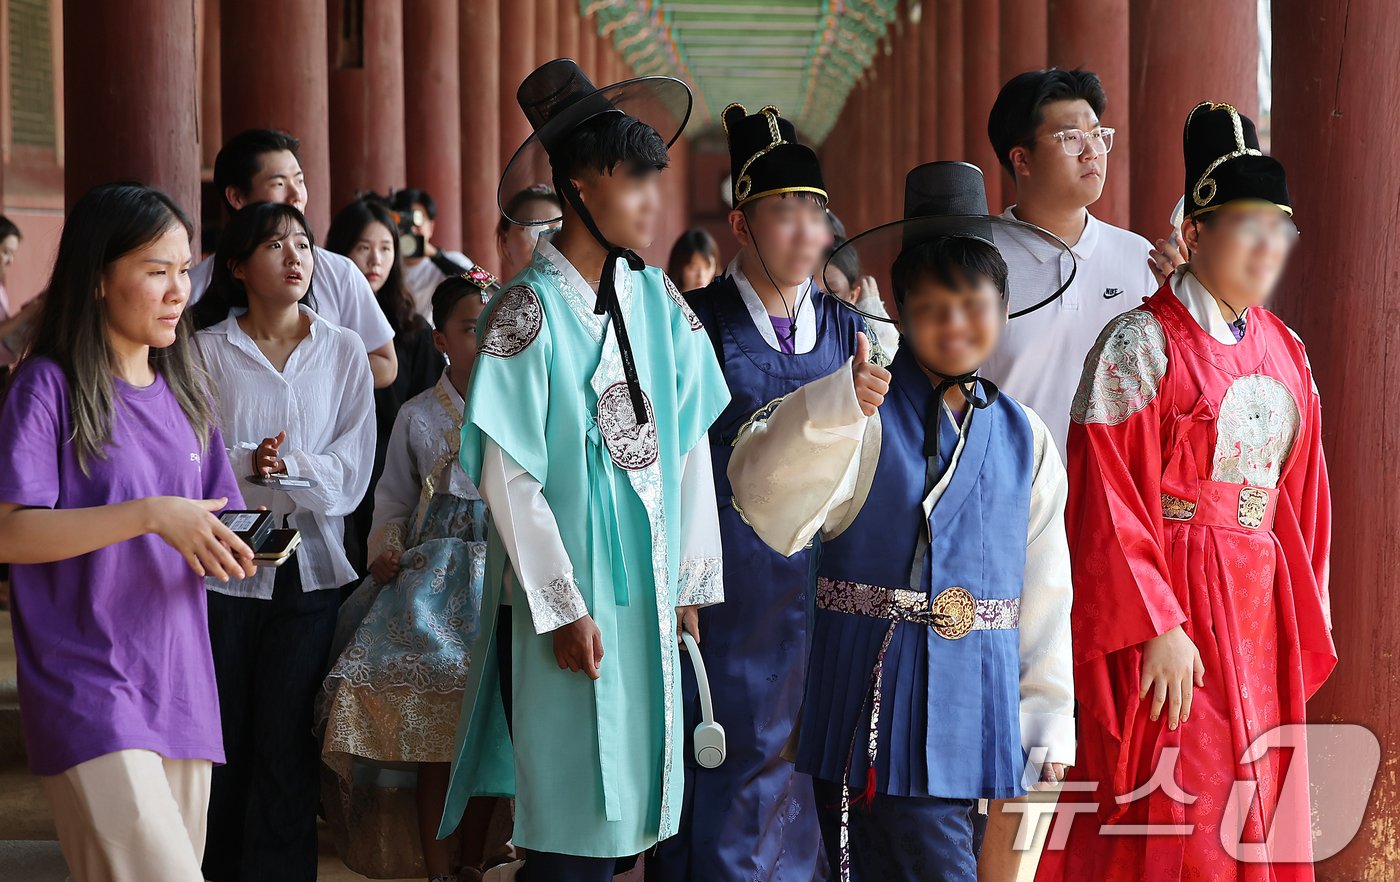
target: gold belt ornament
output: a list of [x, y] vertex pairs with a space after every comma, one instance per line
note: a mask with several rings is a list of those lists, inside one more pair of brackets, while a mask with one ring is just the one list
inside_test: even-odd
[[1019, 626], [1019, 598], [976, 598], [965, 588], [958, 586], [946, 588], [930, 600], [924, 592], [821, 577], [818, 581], [817, 606], [822, 609], [927, 626], [944, 639], [958, 640], [975, 630], [1013, 629]]
[[1164, 521], [1191, 522], [1201, 526], [1235, 527], [1264, 531], [1272, 529], [1275, 515], [1272, 505], [1277, 495], [1276, 489], [1223, 482], [1202, 481], [1199, 485], [1194, 499], [1181, 497], [1168, 493], [1161, 493], [1161, 508]]

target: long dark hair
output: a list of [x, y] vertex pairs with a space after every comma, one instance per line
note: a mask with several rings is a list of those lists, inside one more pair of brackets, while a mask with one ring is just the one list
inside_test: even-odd
[[326, 240], [326, 249], [348, 257], [368, 226], [373, 223], [382, 223], [393, 241], [394, 257], [383, 284], [376, 293], [376, 298], [396, 337], [425, 328], [428, 324], [415, 312], [414, 305], [404, 284], [398, 232], [398, 222], [393, 212], [381, 198], [370, 195], [359, 197], [340, 210], [333, 219]]
[[680, 279], [684, 269], [697, 253], [715, 262], [717, 270], [720, 255], [718, 246], [713, 237], [703, 228], [696, 227], [687, 230], [678, 237], [671, 250], [668, 262], [668, 275], [674, 281]]
[[[233, 276], [232, 265], [244, 263], [262, 244], [286, 236], [289, 231], [302, 231], [314, 247], [314, 236], [303, 214], [295, 207], [287, 203], [257, 202], [248, 205], [233, 215], [220, 237], [214, 258], [209, 288], [193, 309], [197, 329], [208, 328], [226, 319], [232, 308], [248, 308], [248, 294], [245, 284]], [[315, 266], [314, 261], [307, 291], [301, 302], [314, 309]]]
[[[165, 193], [137, 182], [101, 184], [84, 194], [67, 214], [33, 342], [15, 375], [35, 359], [49, 358], [61, 366], [67, 380], [73, 430], [70, 441], [76, 444], [79, 464], [86, 476], [93, 459], [104, 459], [111, 441], [114, 394], [112, 354], [108, 339], [108, 301], [98, 296], [106, 269], [115, 261], [146, 246], [177, 225], [191, 235], [193, 225], [184, 211]], [[150, 349], [150, 367], [163, 377], [201, 443], [205, 447], [214, 421], [208, 379], [191, 343], [191, 320], [187, 310], [177, 325], [174, 344], [164, 349]]]

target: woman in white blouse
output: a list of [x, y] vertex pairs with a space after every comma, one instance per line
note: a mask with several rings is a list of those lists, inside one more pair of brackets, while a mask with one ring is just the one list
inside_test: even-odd
[[[309, 226], [295, 206], [257, 202], [236, 214], [220, 239], [210, 289], [196, 307], [197, 343], [213, 382], [222, 431], [248, 507], [265, 506], [280, 525], [300, 530], [301, 544], [293, 558], [277, 569], [263, 568], [251, 579], [210, 584], [209, 616], [227, 764], [214, 770], [204, 871], [210, 882], [238, 879], [314, 880], [317, 858], [318, 747], [311, 733], [313, 706], [334, 632], [340, 587], [355, 578], [343, 548], [343, 521], [365, 492], [374, 451], [375, 432], [371, 374], [356, 334], [318, 318], [312, 308], [313, 250]], [[277, 489], [258, 482], [280, 478], [287, 482]]]

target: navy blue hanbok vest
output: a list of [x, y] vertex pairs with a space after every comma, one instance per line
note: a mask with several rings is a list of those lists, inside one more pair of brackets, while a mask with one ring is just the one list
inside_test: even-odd
[[[1004, 392], [990, 407], [973, 410], [959, 458], [943, 494], [927, 517], [923, 508], [927, 462], [923, 451], [926, 412], [934, 406], [932, 384], [903, 346], [891, 366], [893, 381], [880, 411], [882, 442], [875, 474], [863, 507], [844, 532], [823, 541], [818, 571], [821, 579], [917, 591], [922, 603], [957, 585], [980, 601], [999, 599], [1014, 612], [1023, 584], [1034, 454], [1032, 429], [1023, 408]], [[1019, 632], [1014, 626], [972, 631], [952, 640], [925, 624], [902, 621], [893, 628], [883, 662], [874, 784], [878, 792], [891, 795], [954, 798], [1007, 798], [1023, 793], [1019, 711]], [[847, 779], [854, 792], [866, 788], [868, 764], [865, 753], [872, 703], [872, 672], [891, 623], [888, 618], [817, 609], [798, 749], [798, 768], [835, 783]], [[951, 460], [959, 433], [944, 413], [939, 420], [943, 463]], [[923, 548], [921, 533], [928, 544], [916, 585], [914, 558]]]

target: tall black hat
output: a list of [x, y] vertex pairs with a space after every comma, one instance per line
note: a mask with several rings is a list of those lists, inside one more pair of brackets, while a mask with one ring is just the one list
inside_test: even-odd
[[653, 127], [669, 146], [678, 138], [688, 120], [693, 98], [684, 82], [668, 77], [642, 77], [599, 88], [595, 86], [572, 59], [550, 60], [527, 76], [517, 91], [517, 100], [534, 131], [507, 165], [498, 188], [498, 204], [508, 220], [521, 225], [553, 223], [563, 216], [532, 220], [510, 217], [506, 211], [509, 198], [548, 172], [561, 199], [569, 203], [595, 240], [607, 250], [594, 311], [600, 315], [606, 313], [611, 320], [637, 425], [644, 425], [651, 419], [640, 384], [622, 310], [616, 293], [615, 274], [618, 259], [624, 260], [632, 271], [641, 271], [646, 264], [633, 250], [609, 243], [584, 205], [577, 189], [561, 169], [552, 166], [561, 144], [584, 123], [605, 114], [629, 115]]
[[[890, 267], [902, 251], [944, 236], [964, 236], [979, 239], [998, 248], [1010, 269], [1006, 293], [1011, 318], [1022, 316], [1055, 301], [1072, 282], [1077, 268], [1070, 248], [1055, 235], [1035, 225], [988, 213], [983, 173], [977, 166], [956, 160], [924, 163], [908, 172], [905, 185], [904, 219], [875, 227], [844, 242], [828, 259], [822, 275], [832, 271], [838, 254], [853, 248], [863, 267]], [[889, 322], [890, 318], [855, 310], [870, 319]]]
[[550, 159], [567, 136], [584, 123], [603, 114], [627, 114], [653, 127], [669, 147], [680, 136], [691, 113], [692, 97], [689, 87], [680, 80], [662, 76], [639, 77], [599, 88], [594, 85], [574, 60], [561, 58], [549, 61], [532, 72], [521, 84], [517, 92], [517, 101], [534, 131], [507, 164], [498, 187], [498, 205], [510, 222], [525, 226], [557, 223], [561, 215], [538, 219], [511, 218], [506, 210], [508, 201], [513, 195], [540, 181], [552, 179]]
[[1254, 122], [1227, 104], [1204, 102], [1195, 107], [1188, 116], [1184, 128], [1185, 188], [1185, 217], [1192, 218], [1210, 212], [1229, 202], [1247, 200], [1273, 204], [1291, 215], [1292, 210], [1283, 167], [1277, 160], [1262, 153]]
[[765, 196], [786, 193], [805, 192], [817, 194], [825, 201], [827, 195], [817, 154], [808, 146], [798, 143], [794, 126], [772, 105], [764, 106], [757, 114], [749, 114], [742, 105], [735, 103], [726, 107], [721, 116], [731, 158], [732, 205], [736, 209]]

